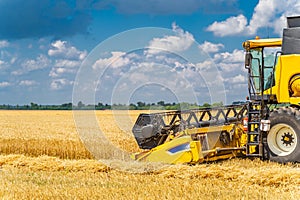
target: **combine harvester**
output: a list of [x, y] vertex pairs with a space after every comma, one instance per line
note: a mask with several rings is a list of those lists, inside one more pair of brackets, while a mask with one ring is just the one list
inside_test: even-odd
[[[177, 163], [186, 163], [193, 164], [239, 156], [248, 157], [257, 157], [282, 163], [291, 162], [300, 162], [300, 37], [300, 17], [287, 17], [288, 28], [284, 29], [282, 39], [257, 39], [245, 41], [243, 45], [246, 52], [245, 57], [245, 67], [248, 71], [248, 81], [249, 101], [243, 105], [228, 106], [220, 108], [208, 108], [196, 110], [176, 111], [148, 114], [140, 114], [132, 130], [139, 147], [145, 151], [133, 155], [135, 160], [176, 164]], [[270, 55], [270, 51], [275, 49], [277, 51]]]

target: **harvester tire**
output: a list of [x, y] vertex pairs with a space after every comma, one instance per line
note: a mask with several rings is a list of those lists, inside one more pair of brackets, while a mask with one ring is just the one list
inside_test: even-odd
[[286, 107], [284, 108], [279, 108], [275, 110], [270, 113], [270, 130], [267, 136], [267, 148], [268, 156], [270, 160], [282, 163], [293, 162], [300, 162], [300, 113], [299, 109], [291, 107]]

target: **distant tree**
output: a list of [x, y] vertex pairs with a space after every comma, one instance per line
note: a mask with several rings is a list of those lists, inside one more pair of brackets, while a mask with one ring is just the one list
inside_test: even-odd
[[129, 109], [132, 110], [136, 110], [137, 108], [138, 107], [134, 104], [132, 102], [129, 106]]
[[78, 109], [80, 109], [84, 107], [85, 106], [82, 101], [79, 101], [77, 105]]
[[161, 106], [165, 106], [165, 102], [163, 101], [159, 101], [158, 103], [157, 101], [157, 105]]
[[105, 104], [104, 109], [111, 109], [111, 105]]
[[216, 102], [212, 104], [212, 107], [219, 107], [223, 106], [223, 102], [222, 101], [220, 102]]
[[144, 102], [137, 102], [137, 106], [140, 108], [145, 106], [147, 104]]
[[208, 103], [205, 103], [201, 106], [204, 107], [210, 107], [212, 106]]
[[38, 104], [31, 102], [30, 105], [30, 109], [35, 109], [33, 110], [38, 109], [39, 105], [38, 107]]
[[59, 109], [67, 110], [71, 110], [72, 108], [72, 103], [65, 103], [63, 104], [62, 104], [58, 107], [61, 107]]

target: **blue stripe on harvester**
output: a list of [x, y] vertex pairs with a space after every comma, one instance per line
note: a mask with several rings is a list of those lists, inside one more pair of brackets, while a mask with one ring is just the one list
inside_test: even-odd
[[168, 152], [172, 153], [172, 154], [186, 150], [190, 149], [190, 143], [184, 143], [186, 144], [182, 144], [172, 148], [168, 150]]

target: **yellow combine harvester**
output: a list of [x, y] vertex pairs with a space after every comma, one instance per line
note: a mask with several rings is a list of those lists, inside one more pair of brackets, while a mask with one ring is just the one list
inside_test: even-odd
[[300, 17], [288, 17], [288, 28], [284, 29], [282, 39], [257, 39], [245, 41], [243, 45], [245, 52], [245, 67], [248, 71], [248, 80], [249, 102], [243, 105], [221, 107], [223, 108], [208, 108], [196, 110], [177, 111], [149, 114], [140, 114], [132, 130], [139, 147], [146, 151], [133, 155], [134, 159], [142, 161], [164, 162], [173, 164], [178, 163], [200, 163], [204, 161], [210, 161], [238, 156], [254, 156], [279, 162], [300, 162], [300, 37]]

